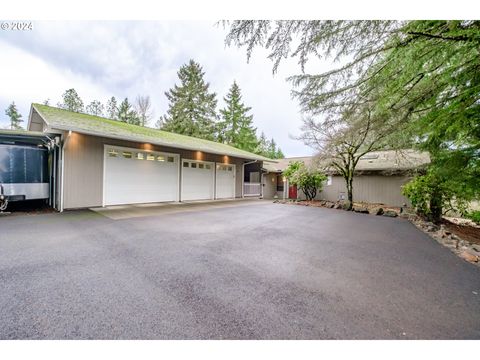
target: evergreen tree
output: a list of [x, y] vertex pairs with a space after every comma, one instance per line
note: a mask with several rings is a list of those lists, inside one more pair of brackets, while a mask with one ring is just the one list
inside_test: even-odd
[[103, 116], [104, 106], [100, 101], [96, 100], [93, 100], [86, 108], [86, 112], [89, 114], [97, 116]]
[[258, 140], [258, 144], [256, 149], [255, 152], [256, 153], [265, 157], [268, 151], [268, 141], [264, 133], [265, 132], [262, 132]]
[[118, 120], [124, 122], [131, 124], [138, 125], [140, 125], [140, 119], [130, 103], [129, 104], [128, 98], [125, 98], [121, 103], [118, 109]]
[[66, 110], [76, 112], [83, 112], [84, 110], [84, 106], [83, 102], [78, 94], [75, 89], [71, 88], [71, 89], [66, 90], [62, 96], [63, 102], [58, 104], [59, 107]]
[[20, 124], [22, 121], [23, 123], [22, 116], [18, 111], [16, 106], [14, 102], [13, 102], [6, 108], [5, 113], [10, 119], [10, 128], [13, 129], [22, 129], [22, 127]]
[[273, 138], [271, 140], [267, 140], [266, 136], [265, 136], [264, 132], [262, 132], [258, 141], [258, 144], [254, 152], [260, 155], [273, 159], [278, 159], [283, 158], [285, 157], [283, 153], [279, 147], [277, 147], [276, 143]]
[[281, 149], [278, 147], [274, 157], [272, 158], [275, 159], [281, 159], [285, 158], [285, 156]]
[[241, 102], [242, 98], [240, 89], [235, 81], [231, 87], [228, 94], [224, 99], [226, 107], [220, 111], [223, 120], [219, 123], [218, 139], [219, 141], [247, 151], [254, 152], [257, 146], [256, 129], [254, 128], [252, 123], [253, 115], [247, 115], [251, 108], [246, 106]]
[[107, 117], [113, 120], [118, 120], [118, 114], [117, 101], [115, 97], [113, 95], [107, 102], [107, 110], [106, 108], [107, 113]]
[[275, 158], [277, 154], [277, 148], [276, 143], [273, 138], [269, 141], [268, 148], [268, 157], [273, 158]]
[[180, 80], [180, 85], [176, 85], [165, 94], [169, 102], [169, 108], [166, 115], [162, 119], [163, 124], [162, 129], [168, 131], [211, 140], [215, 139], [215, 135], [216, 108], [217, 102], [215, 93], [209, 93], [209, 83], [205, 82], [204, 78], [204, 73], [201, 66], [193, 60], [190, 60], [188, 64], [184, 64], [177, 73]]
[[163, 125], [163, 116], [160, 116], [158, 120], [156, 121], [155, 126], [158, 129], [162, 129]]

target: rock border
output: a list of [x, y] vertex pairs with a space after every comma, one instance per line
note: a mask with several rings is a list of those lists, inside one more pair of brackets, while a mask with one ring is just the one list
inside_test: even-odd
[[437, 225], [431, 222], [426, 221], [416, 215], [411, 215], [407, 219], [418, 228], [442, 245], [446, 247], [451, 251], [464, 260], [477, 266], [480, 267], [480, 245], [472, 243], [463, 239], [446, 229], [445, 224]]

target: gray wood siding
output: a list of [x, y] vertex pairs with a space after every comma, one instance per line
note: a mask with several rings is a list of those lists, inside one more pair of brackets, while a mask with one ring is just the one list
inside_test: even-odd
[[106, 138], [90, 136], [77, 133], [72, 133], [65, 148], [64, 179], [64, 208], [67, 209], [102, 206], [103, 200], [103, 178], [104, 144], [125, 147], [167, 152], [179, 154], [181, 158], [187, 159], [202, 160], [223, 163], [236, 164], [236, 180], [235, 189], [236, 197], [242, 197], [242, 159], [212, 154], [173, 148]]
[[273, 199], [274, 196], [277, 192], [276, 187], [277, 189], [277, 184], [276, 180], [277, 174], [273, 173], [268, 173], [270, 174], [264, 174], [262, 178], [263, 188], [263, 197], [266, 199]]
[[[411, 179], [407, 176], [365, 175], [363, 176], [356, 176], [354, 179], [353, 197], [355, 202], [379, 203], [392, 206], [401, 206], [405, 204], [409, 205], [409, 201], [401, 193], [401, 186]], [[345, 193], [345, 199], [347, 196], [345, 183], [342, 177], [338, 176], [333, 176], [331, 186], [324, 185], [322, 192], [316, 195], [316, 199], [323, 200], [338, 201], [340, 193]], [[303, 192], [299, 191], [299, 198], [305, 199]]]

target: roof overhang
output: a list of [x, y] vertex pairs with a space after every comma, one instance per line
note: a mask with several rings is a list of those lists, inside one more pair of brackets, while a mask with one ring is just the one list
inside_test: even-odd
[[34, 145], [47, 144], [55, 135], [48, 133], [37, 132], [31, 131], [0, 130], [0, 144], [30, 144]]
[[261, 157], [245, 156], [241, 156], [237, 154], [232, 154], [228, 152], [221, 152], [213, 150], [208, 149], [204, 149], [183, 145], [151, 139], [146, 140], [146, 139], [142, 137], [132, 136], [121, 136], [113, 134], [107, 134], [99, 132], [91, 131], [87, 131], [84, 129], [71, 126], [65, 126], [65, 127], [56, 125], [56, 126], [51, 128], [52, 132], [59, 131], [70, 131], [81, 134], [86, 135], [106, 138], [120, 140], [135, 142], [140, 143], [145, 143], [172, 148], [180, 149], [184, 150], [197, 151], [219, 155], [224, 155], [242, 159], [262, 161], [271, 161], [270, 159], [266, 160]]

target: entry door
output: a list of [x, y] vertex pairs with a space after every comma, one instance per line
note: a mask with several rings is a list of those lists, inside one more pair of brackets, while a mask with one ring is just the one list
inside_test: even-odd
[[181, 169], [182, 173], [181, 201], [198, 200], [206, 200], [214, 198], [214, 163], [210, 162], [199, 161], [186, 159], [182, 159], [182, 165]]
[[231, 198], [235, 198], [235, 165], [225, 164], [218, 164], [217, 162], [216, 169], [216, 199]]
[[296, 185], [292, 185], [290, 186], [289, 187], [289, 198], [292, 199], [297, 199], [297, 187]]
[[178, 201], [179, 185], [179, 156], [174, 154], [146, 151], [139, 149], [133, 149], [108, 146], [105, 147], [104, 186], [104, 205], [113, 205], [158, 202]]

